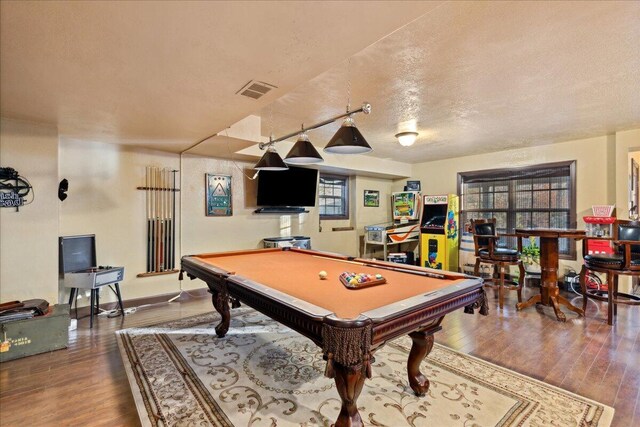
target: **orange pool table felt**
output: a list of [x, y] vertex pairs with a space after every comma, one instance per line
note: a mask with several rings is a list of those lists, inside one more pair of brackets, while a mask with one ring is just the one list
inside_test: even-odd
[[[357, 317], [361, 313], [403, 300], [415, 296], [440, 289], [461, 282], [464, 278], [450, 280], [411, 274], [404, 272], [390, 270], [374, 266], [365, 266], [358, 262], [331, 258], [309, 252], [286, 251], [276, 249], [254, 251], [250, 253], [222, 253], [197, 255], [196, 258], [206, 263], [238, 275], [328, 310], [345, 319]], [[359, 289], [347, 289], [339, 280], [340, 274], [346, 271], [371, 274], [382, 274], [387, 281], [387, 284]], [[327, 279], [322, 281], [319, 277], [319, 271], [327, 271]]]

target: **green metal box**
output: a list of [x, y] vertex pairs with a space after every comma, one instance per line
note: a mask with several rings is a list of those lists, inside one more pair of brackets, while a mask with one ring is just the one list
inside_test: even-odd
[[7, 322], [0, 325], [0, 358], [0, 362], [6, 361], [55, 350], [66, 348], [68, 344], [70, 318], [68, 304], [53, 305], [48, 315], [34, 317], [29, 319]]

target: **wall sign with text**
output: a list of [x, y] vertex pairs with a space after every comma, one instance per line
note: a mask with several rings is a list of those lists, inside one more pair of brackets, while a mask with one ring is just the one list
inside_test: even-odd
[[32, 186], [26, 178], [20, 176], [18, 172], [14, 169], [9, 167], [0, 168], [0, 207], [5, 208], [16, 208], [16, 211], [20, 207], [31, 203], [34, 198], [34, 194]]

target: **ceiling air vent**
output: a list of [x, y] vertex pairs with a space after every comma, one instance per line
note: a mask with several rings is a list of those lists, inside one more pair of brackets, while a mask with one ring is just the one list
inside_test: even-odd
[[236, 94], [238, 94], [249, 97], [254, 99], [258, 99], [268, 92], [273, 89], [278, 87], [271, 84], [259, 81], [254, 81], [252, 80], [242, 87]]

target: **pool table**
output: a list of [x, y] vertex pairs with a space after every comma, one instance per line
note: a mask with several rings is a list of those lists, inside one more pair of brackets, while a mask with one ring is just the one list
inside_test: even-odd
[[[330, 253], [290, 248], [274, 248], [183, 256], [180, 278], [184, 271], [192, 279], [199, 278], [208, 284], [214, 306], [221, 316], [221, 321], [215, 329], [217, 335], [222, 338], [228, 332], [230, 320], [230, 301], [233, 308], [242, 302], [307, 337], [320, 347], [327, 362], [325, 376], [334, 378], [342, 404], [335, 426], [362, 426], [356, 403], [366, 377], [370, 378], [374, 352], [388, 341], [405, 334], [409, 335], [413, 342], [407, 365], [410, 386], [416, 395], [424, 395], [429, 387], [429, 380], [419, 371], [420, 363], [431, 350], [434, 340], [432, 335], [440, 329], [445, 314], [464, 307], [466, 312], [474, 313], [474, 308], [479, 308], [482, 315], [488, 312], [482, 280], [473, 276], [400, 264], [355, 258]], [[354, 273], [381, 274], [386, 280], [385, 284], [357, 289], [347, 289], [338, 278], [345, 271]], [[328, 277], [324, 280], [319, 277], [319, 271], [325, 271]]]

